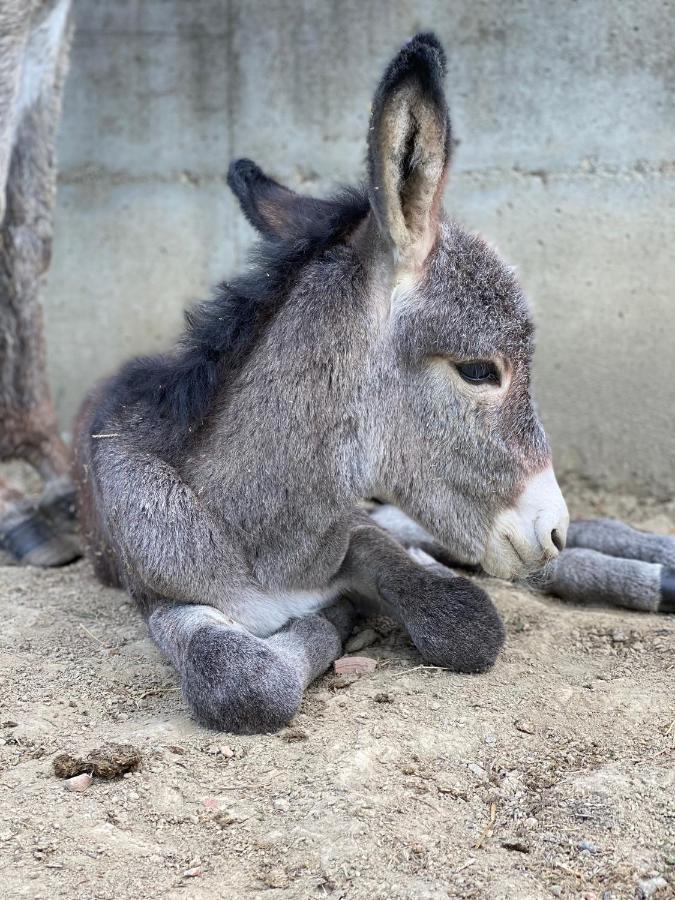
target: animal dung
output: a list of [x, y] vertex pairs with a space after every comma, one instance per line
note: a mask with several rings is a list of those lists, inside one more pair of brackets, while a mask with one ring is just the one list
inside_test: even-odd
[[67, 779], [65, 783], [65, 788], [72, 792], [83, 792], [87, 790], [93, 781], [92, 775], [88, 773], [83, 773]]
[[[84, 774], [104, 779], [111, 779], [119, 777], [138, 768], [142, 759], [141, 753], [131, 745], [123, 745], [110, 743], [90, 752], [85, 757], [76, 757], [68, 753], [61, 753], [54, 759], [53, 764], [55, 775], [60, 778], [73, 779]], [[76, 790], [83, 790], [87, 788], [70, 788]]]
[[334, 661], [334, 669], [337, 675], [349, 675], [353, 674], [358, 675], [365, 674], [369, 674], [375, 671], [377, 664], [376, 660], [368, 657], [350, 656], [344, 656]]

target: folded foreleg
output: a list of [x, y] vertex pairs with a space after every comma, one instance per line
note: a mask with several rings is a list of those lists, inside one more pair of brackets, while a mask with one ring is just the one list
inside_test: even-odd
[[212, 728], [238, 733], [263, 733], [277, 730], [291, 720], [299, 707], [305, 687], [326, 670], [342, 651], [342, 641], [351, 628], [351, 610], [347, 601], [341, 601], [325, 613], [292, 620], [268, 639], [255, 636], [212, 607], [186, 604], [160, 606], [149, 616], [150, 635], [181, 674], [183, 695], [198, 720]]
[[484, 671], [493, 665], [504, 641], [504, 629], [498, 614], [489, 597], [479, 586], [466, 578], [457, 576], [445, 567], [438, 565], [431, 557], [408, 553], [384, 531], [372, 524], [365, 524], [354, 529], [341, 575], [362, 596], [381, 600], [393, 616], [401, 621], [424, 659], [433, 664], [457, 671], [472, 672]]
[[570, 524], [566, 544], [570, 548], [584, 548], [594, 550], [612, 556], [658, 564], [675, 569], [675, 537], [668, 535], [660, 535], [636, 529], [622, 522], [611, 519], [597, 519], [593, 520], [576, 520]]

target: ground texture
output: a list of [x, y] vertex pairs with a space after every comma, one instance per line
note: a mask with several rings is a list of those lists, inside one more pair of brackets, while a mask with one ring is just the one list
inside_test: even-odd
[[[140, 617], [123, 593], [99, 587], [84, 562], [57, 572], [0, 567], [0, 894], [12, 898], [369, 898], [586, 898], [592, 900], [675, 896], [675, 617], [571, 606], [497, 581], [484, 580], [507, 624], [508, 645], [494, 671], [475, 678], [425, 668], [403, 635], [380, 625], [374, 643], [361, 652], [379, 660], [374, 675], [325, 677], [311, 687], [292, 727], [277, 735], [245, 738], [208, 732], [190, 721], [173, 676], [149, 640]], [[113, 781], [97, 779], [85, 793], [69, 793], [52, 769], [59, 752], [85, 753], [110, 741], [133, 744], [143, 756], [140, 770]], [[576, 485], [570, 496], [575, 513], [616, 515], [663, 532], [675, 528], [675, 505], [597, 494]]]

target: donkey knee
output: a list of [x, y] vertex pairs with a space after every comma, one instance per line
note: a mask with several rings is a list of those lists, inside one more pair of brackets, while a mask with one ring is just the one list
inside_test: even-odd
[[192, 636], [187, 647], [182, 668], [182, 687], [184, 696], [195, 716], [202, 724], [217, 730], [246, 734], [273, 732], [284, 726], [293, 718], [302, 700], [303, 686], [300, 674], [286, 661], [260, 640], [245, 632], [229, 631], [219, 628], [207, 627], [199, 630]]

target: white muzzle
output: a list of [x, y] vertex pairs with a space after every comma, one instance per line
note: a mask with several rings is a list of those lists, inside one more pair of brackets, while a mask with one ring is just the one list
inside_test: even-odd
[[499, 514], [490, 533], [481, 565], [488, 574], [505, 579], [513, 579], [525, 577], [557, 557], [565, 545], [569, 518], [567, 507], [554, 474], [553, 468], [550, 464], [546, 469], [529, 479], [515, 505]]

